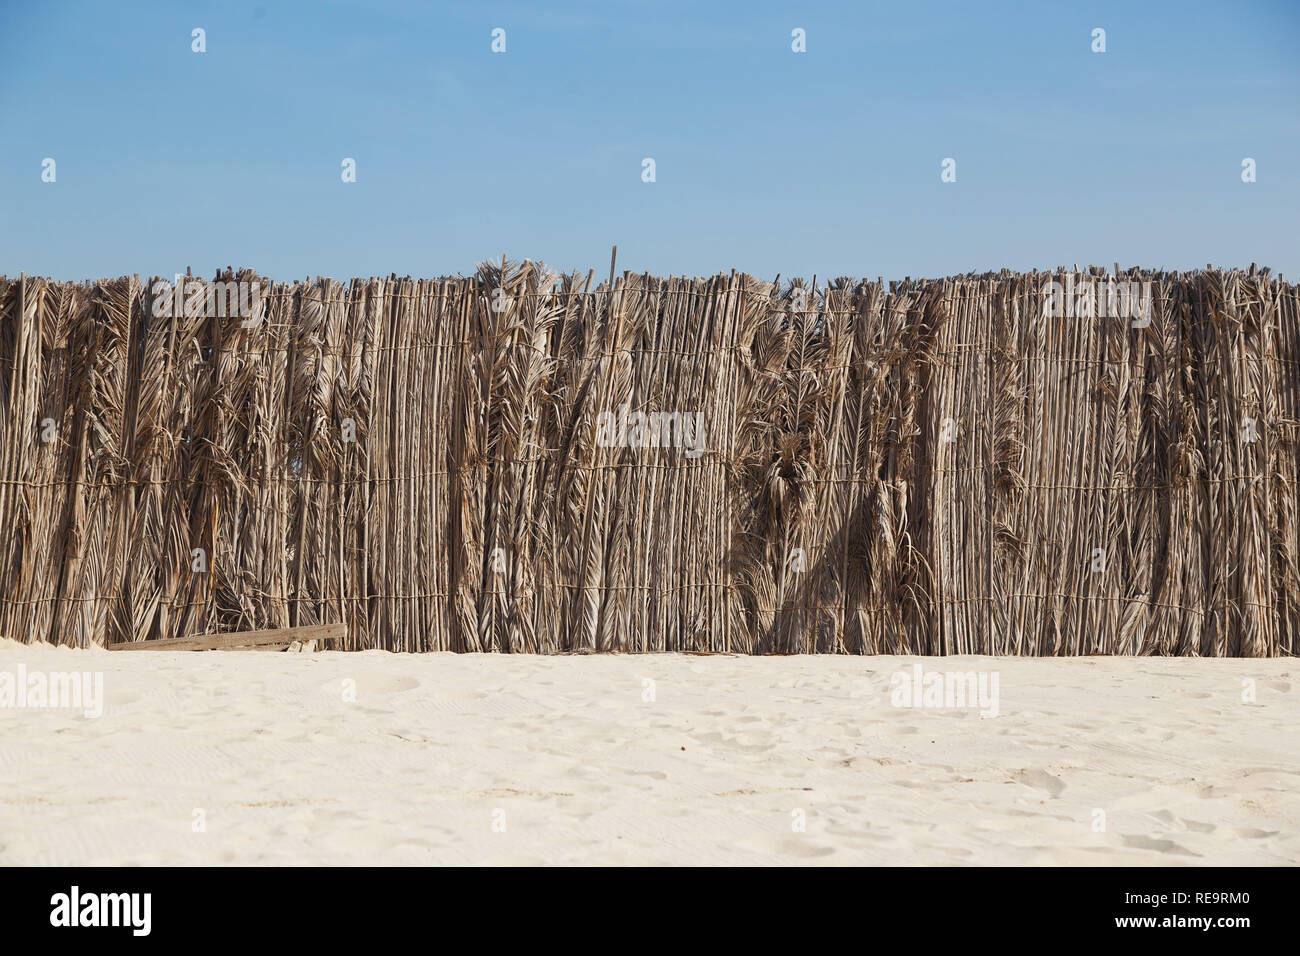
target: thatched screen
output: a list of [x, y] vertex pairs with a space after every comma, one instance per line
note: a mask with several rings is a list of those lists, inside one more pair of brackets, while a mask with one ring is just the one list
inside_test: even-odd
[[156, 281], [127, 278], [82, 284], [0, 279], [0, 636], [84, 645], [341, 620], [352, 648], [478, 651], [654, 651], [1277, 655], [1300, 651], [1296, 445], [1300, 398], [1300, 289], [1264, 272], [1123, 273], [1122, 282], [1150, 282], [1149, 315], [1141, 322], [1101, 294], [1091, 316], [1045, 311], [1045, 284], [1105, 283], [1088, 273], [993, 274], [914, 282], [771, 283], [736, 273], [704, 279], [556, 276], [528, 262], [483, 266], [474, 277], [266, 283], [251, 317], [163, 305]]

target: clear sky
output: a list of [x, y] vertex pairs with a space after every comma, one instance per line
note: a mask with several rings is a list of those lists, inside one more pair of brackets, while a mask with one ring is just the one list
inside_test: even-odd
[[[1300, 1], [940, 3], [597, 2], [545, 3], [290, 2], [286, 0], [159, 3], [0, 0], [0, 271], [73, 279], [249, 266], [274, 277], [468, 274], [481, 259], [539, 258], [558, 270], [607, 269], [610, 245], [618, 243], [620, 270], [704, 274], [733, 268], [761, 275], [904, 277], [1092, 263], [1181, 268], [1258, 263], [1300, 278]], [[341, 182], [343, 158], [356, 159], [356, 183]], [[941, 162], [956, 159], [956, 182], [941, 183]], [[206, 30], [206, 53], [192, 52], [192, 29]], [[1242, 159], [1256, 160], [1256, 182], [1242, 183]], [[806, 53], [791, 52], [793, 29], [806, 31]], [[506, 52], [492, 53], [492, 30], [506, 30]], [[1106, 53], [1091, 52], [1096, 27], [1106, 29]], [[43, 159], [55, 159], [55, 182], [42, 182]], [[641, 181], [645, 157], [655, 159], [655, 182]]]

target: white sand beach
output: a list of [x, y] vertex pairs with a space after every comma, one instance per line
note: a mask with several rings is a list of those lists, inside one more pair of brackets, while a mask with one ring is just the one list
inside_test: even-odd
[[[692, 656], [499, 656], [450, 654], [76, 651], [2, 641], [0, 667], [12, 693], [0, 710], [0, 865], [247, 864], [973, 864], [1272, 865], [1300, 863], [1300, 664], [1295, 659], [770, 657]], [[893, 706], [891, 675], [973, 670], [998, 677], [997, 710]], [[19, 676], [48, 680], [52, 671], [102, 674], [102, 715], [19, 702], [12, 694]], [[1254, 700], [1243, 700], [1243, 681], [1253, 681]]]

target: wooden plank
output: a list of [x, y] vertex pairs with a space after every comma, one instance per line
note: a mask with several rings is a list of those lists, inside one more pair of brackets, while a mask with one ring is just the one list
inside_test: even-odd
[[109, 651], [152, 650], [174, 650], [181, 651], [255, 648], [266, 645], [279, 645], [286, 647], [294, 641], [304, 642], [313, 640], [320, 642], [339, 640], [346, 636], [346, 625], [338, 623], [220, 634], [198, 635], [193, 637], [118, 643], [107, 646]]

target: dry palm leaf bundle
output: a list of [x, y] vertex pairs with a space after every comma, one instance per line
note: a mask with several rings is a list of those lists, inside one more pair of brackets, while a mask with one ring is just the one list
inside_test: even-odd
[[[83, 284], [0, 278], [0, 635], [84, 646], [331, 624], [346, 624], [345, 648], [514, 652], [885, 653], [1295, 655], [1300, 648], [1300, 536], [1296, 475], [1300, 443], [1300, 289], [1265, 270], [1005, 272], [884, 283], [852, 279], [766, 281], [735, 272], [709, 278], [557, 275], [538, 263], [501, 260], [466, 278], [270, 281], [247, 269], [214, 277], [122, 278]], [[261, 290], [251, 311], [230, 315], [208, 304], [239, 282]]]

